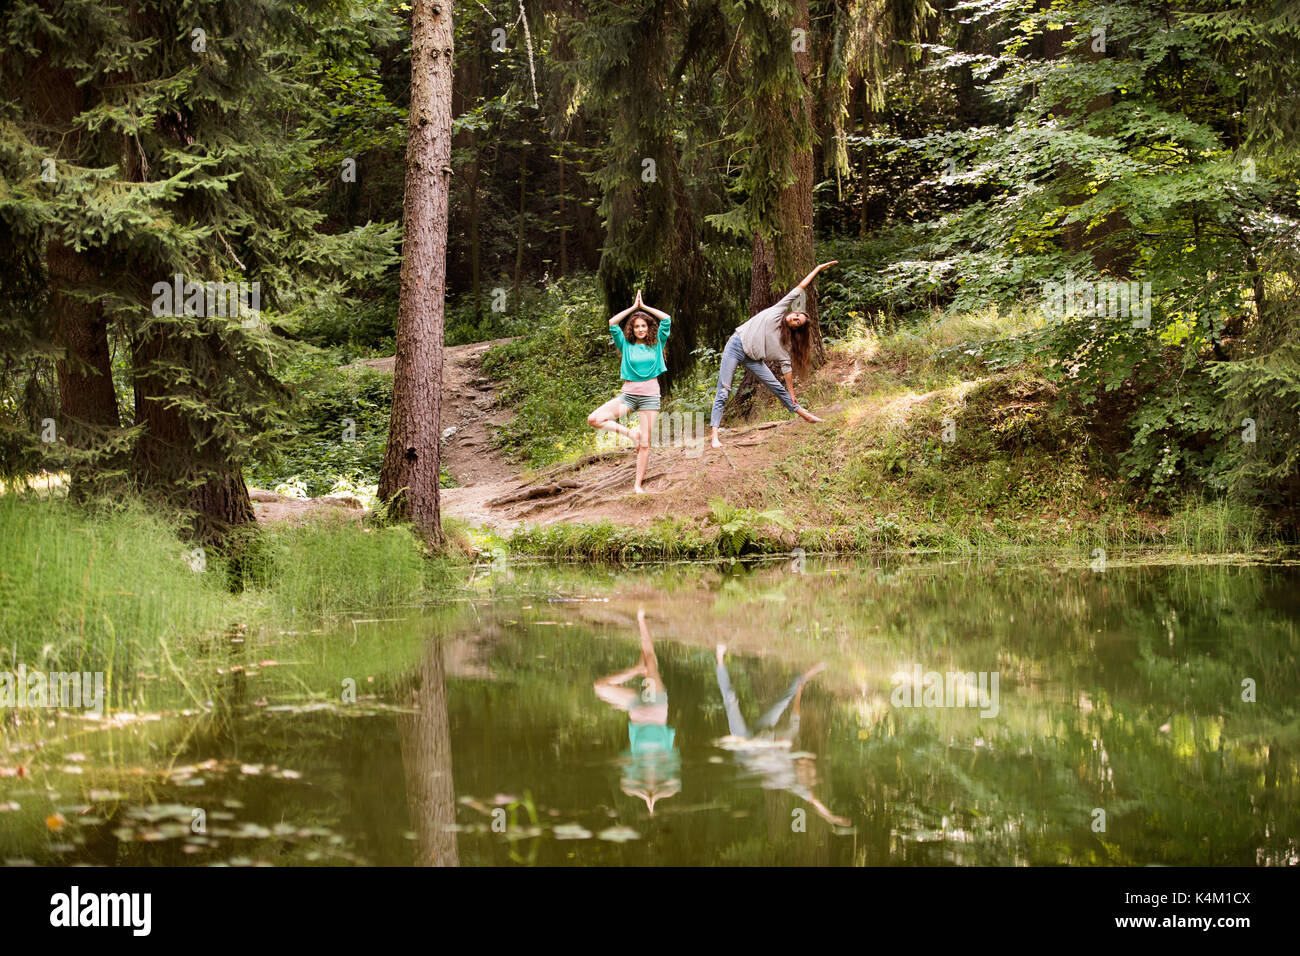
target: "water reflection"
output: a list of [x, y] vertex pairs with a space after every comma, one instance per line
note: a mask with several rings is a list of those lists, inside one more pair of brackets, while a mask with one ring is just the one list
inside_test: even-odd
[[[717, 682], [724, 702], [730, 734], [719, 741], [719, 746], [732, 752], [745, 777], [757, 780], [764, 789], [790, 792], [811, 806], [823, 820], [845, 828], [852, 823], [847, 817], [837, 816], [816, 797], [812, 789], [817, 783], [815, 754], [792, 750], [799, 731], [801, 699], [806, 683], [826, 668], [826, 663], [820, 662], [794, 678], [782, 696], [759, 718], [751, 730], [744, 721], [725, 661], [726, 645], [718, 644], [715, 649]], [[788, 706], [791, 712], [784, 729], [778, 732], [778, 725]]]
[[398, 715], [401, 757], [405, 777], [407, 801], [415, 834], [416, 864], [426, 866], [459, 866], [459, 858], [455, 832], [456, 808], [452, 772], [452, 748], [448, 725], [447, 698], [442, 641], [429, 641], [409, 693], [412, 712]]
[[[224, 645], [212, 652], [212, 703], [200, 712], [181, 689], [154, 677], [151, 712], [87, 734], [80, 720], [65, 731], [43, 729], [37, 742], [0, 733], [0, 859], [139, 865], [253, 864], [828, 865], [1297, 865], [1300, 828], [1300, 572], [1293, 566], [1056, 567], [914, 562], [882, 581], [873, 566], [810, 561], [804, 575], [773, 568], [654, 567], [629, 580], [592, 568], [521, 570], [510, 585], [358, 631], [351, 623], [281, 635], [252, 634], [236, 662]], [[894, 674], [998, 673], [999, 709], [955, 705], [946, 697], [905, 707], [890, 699]], [[345, 679], [368, 689], [360, 701], [339, 701]], [[801, 832], [791, 826], [796, 810], [820, 816]]]
[[[681, 789], [681, 756], [676, 744], [676, 731], [668, 726], [668, 692], [660, 673], [654, 647], [649, 635], [644, 608], [639, 606], [637, 616], [640, 639], [640, 657], [634, 666], [608, 675], [597, 680], [594, 685], [595, 694], [613, 707], [628, 714], [629, 747], [620, 758], [622, 773], [620, 785], [623, 792], [641, 799], [653, 817], [657, 801], [676, 795]], [[639, 691], [625, 685], [635, 677], [643, 678]]]

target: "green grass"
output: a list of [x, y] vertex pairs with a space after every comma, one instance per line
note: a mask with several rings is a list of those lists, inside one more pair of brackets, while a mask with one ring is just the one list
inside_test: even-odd
[[86, 512], [61, 500], [9, 493], [0, 497], [0, 661], [7, 670], [21, 662], [31, 669], [105, 671], [111, 698], [122, 700], [112, 692], [125, 689], [138, 671], [151, 672], [173, 663], [182, 668], [199, 638], [216, 635], [232, 623], [232, 601], [219, 571], [210, 565], [200, 574], [191, 569], [190, 561], [200, 561], [164, 521], [135, 504]]
[[[119, 706], [136, 692], [138, 674], [184, 673], [233, 627], [248, 631], [301, 621], [316, 622], [348, 612], [427, 603], [444, 596], [463, 559], [459, 550], [427, 558], [407, 526], [370, 528], [342, 519], [251, 530], [224, 554], [183, 543], [174, 527], [138, 502], [82, 507], [63, 499], [11, 493], [0, 497], [0, 670], [22, 663], [29, 669], [105, 671], [112, 702]], [[464, 537], [453, 526], [451, 536]]]

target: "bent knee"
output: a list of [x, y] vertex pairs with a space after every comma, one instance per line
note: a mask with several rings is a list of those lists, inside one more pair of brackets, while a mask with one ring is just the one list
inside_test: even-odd
[[594, 428], [599, 428], [603, 421], [596, 412], [593, 412], [587, 416], [587, 421], [588, 425]]

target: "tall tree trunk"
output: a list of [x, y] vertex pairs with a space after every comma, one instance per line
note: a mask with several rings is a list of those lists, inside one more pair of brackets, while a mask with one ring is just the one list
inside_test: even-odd
[[[861, 202], [858, 234], [860, 238], [866, 238], [869, 223], [868, 180], [871, 166], [870, 162], [872, 153], [870, 147], [864, 144], [861, 148]], [[870, 128], [874, 115], [871, 105], [870, 95], [864, 79], [862, 86], [862, 135], [864, 139], [870, 135]]]
[[[482, 328], [483, 310], [481, 290], [480, 188], [481, 178], [481, 145], [477, 131], [466, 128], [453, 139], [453, 150], [468, 150], [474, 158], [467, 168], [458, 169], [459, 184], [467, 196], [471, 292], [474, 304], [476, 325]], [[483, 64], [482, 29], [476, 24], [472, 40], [474, 53], [464, 59], [464, 68], [453, 73], [453, 116], [463, 115], [476, 107], [481, 97]], [[461, 234], [457, 228], [455, 235]]]
[[[78, 251], [57, 239], [49, 241], [44, 249], [49, 278], [49, 312], [54, 340], [64, 351], [56, 366], [60, 400], [60, 419], [55, 436], [77, 451], [92, 451], [103, 441], [106, 431], [121, 427], [112, 377], [106, 318], [102, 304], [85, 302], [71, 293], [84, 290], [98, 279], [100, 270], [85, 249]], [[68, 155], [75, 155], [80, 146], [83, 129], [73, 122], [86, 106], [86, 93], [70, 70], [52, 68], [48, 54], [33, 61], [30, 79], [37, 115], [50, 130], [61, 132]], [[108, 462], [87, 463], [80, 455], [70, 461], [71, 495], [81, 498], [95, 491], [95, 476]]]
[[567, 255], [567, 233], [568, 229], [566, 215], [566, 194], [564, 144], [561, 143], [558, 159], [559, 169], [559, 258], [558, 273], [560, 277], [566, 276], [568, 270]]
[[429, 543], [442, 544], [438, 483], [440, 464], [439, 438], [451, 140], [451, 98], [453, 23], [451, 0], [415, 0], [412, 22], [412, 72], [404, 204], [404, 237], [392, 407], [388, 440], [379, 483], [379, 497], [389, 504], [391, 516], [412, 520], [418, 534]]
[[480, 185], [481, 171], [481, 151], [476, 132], [472, 143], [475, 152], [469, 186], [470, 193], [470, 210], [471, 280], [473, 300], [475, 304], [475, 315], [476, 327], [482, 329], [483, 307], [481, 281]]
[[408, 806], [412, 828], [416, 835], [416, 866], [459, 866], [457, 838], [455, 831], [448, 829], [455, 824], [456, 810], [442, 645], [437, 638], [430, 641], [411, 693], [412, 713], [397, 716]]
[[[73, 290], [84, 289], [95, 281], [98, 273], [85, 255], [55, 240], [47, 245], [47, 263], [50, 281], [49, 307], [57, 342], [65, 352], [56, 364], [60, 398], [60, 436], [70, 447], [83, 451], [93, 450], [104, 438], [105, 432], [121, 427], [112, 374], [107, 335], [107, 321], [101, 305], [80, 300], [73, 295]], [[70, 492], [75, 497], [83, 497], [92, 491], [94, 473], [102, 470], [105, 462], [97, 462], [91, 471], [73, 461]]]

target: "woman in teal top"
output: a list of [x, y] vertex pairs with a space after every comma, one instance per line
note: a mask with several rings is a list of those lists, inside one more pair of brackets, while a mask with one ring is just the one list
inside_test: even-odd
[[[645, 304], [639, 289], [633, 305], [609, 319], [609, 331], [621, 354], [621, 375], [624, 381], [621, 393], [588, 415], [588, 423], [593, 428], [615, 432], [633, 441], [638, 448], [634, 493], [644, 493], [642, 483], [648, 463], [651, 435], [660, 406], [660, 392], [658, 376], [666, 370], [663, 352], [671, 327], [671, 316]], [[636, 431], [618, 423], [617, 419], [634, 411], [639, 415], [639, 427]]]

